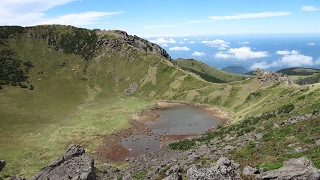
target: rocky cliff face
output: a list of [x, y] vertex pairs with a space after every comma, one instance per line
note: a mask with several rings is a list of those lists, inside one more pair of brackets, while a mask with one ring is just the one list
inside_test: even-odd
[[[110, 48], [114, 48], [122, 46], [124, 44], [126, 44], [146, 52], [156, 54], [161, 56], [165, 58], [165, 59], [172, 60], [169, 54], [162, 48], [158, 45], [150, 42], [137, 36], [128, 35], [125, 31], [115, 30], [116, 31], [112, 31], [117, 35], [115, 38], [105, 38], [105, 36], [100, 36], [97, 42], [100, 46], [104, 45]], [[104, 31], [102, 31], [98, 30], [97, 33], [100, 34], [104, 34]]]

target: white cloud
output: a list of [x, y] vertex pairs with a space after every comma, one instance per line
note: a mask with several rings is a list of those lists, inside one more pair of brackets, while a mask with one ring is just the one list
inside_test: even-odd
[[259, 58], [267, 57], [268, 56], [268, 52], [264, 51], [260, 51], [254, 52], [256, 51], [251, 51], [251, 49], [250, 47], [242, 46], [244, 47], [236, 48], [231, 48], [225, 53], [220, 52], [216, 53], [215, 57], [218, 58], [225, 58], [223, 59], [232, 58], [242, 60], [252, 59]]
[[314, 65], [313, 59], [312, 57], [300, 54], [294, 54], [290, 55], [284, 55], [281, 59], [280, 61], [283, 65], [291, 67], [297, 67], [310, 66]]
[[311, 46], [315, 46], [316, 44], [312, 42], [307, 44], [307, 45]]
[[180, 41], [179, 44], [184, 44], [184, 42], [182, 41]]
[[205, 40], [200, 43], [202, 43], [207, 45], [210, 46], [217, 48], [220, 50], [224, 50], [229, 47], [229, 45], [230, 43], [223, 40], [217, 39], [216, 40], [210, 41]]
[[295, 50], [290, 51], [286, 50], [278, 50], [276, 53], [276, 54], [281, 55], [295, 55], [299, 54], [299, 52]]
[[234, 57], [232, 55], [220, 52], [219, 52], [215, 54], [215, 58], [226, 59]]
[[50, 17], [44, 12], [55, 7], [63, 5], [69, 3], [73, 1], [79, 1], [77, 0], [53, 0], [55, 1], [49, 0], [2, 0], [0, 8], [0, 24], [10, 25], [14, 25], [29, 26], [43, 24], [57, 24], [80, 25], [85, 25], [96, 24], [99, 19], [105, 17], [124, 13], [122, 12], [97, 12], [93, 11], [80, 13], [76, 14], [67, 14], [55, 17]]
[[287, 16], [292, 14], [289, 12], [262, 12], [260, 13], [250, 13], [238, 14], [226, 16], [213, 16], [209, 17], [210, 19], [215, 21], [218, 20], [230, 20], [245, 19], [262, 18], [272, 17]]
[[185, 46], [183, 47], [176, 46], [174, 47], [170, 47], [169, 50], [172, 51], [189, 51], [190, 49], [189, 48]]
[[193, 44], [195, 43], [195, 41], [191, 41], [188, 43]]
[[154, 40], [150, 40], [150, 42], [158, 44], [163, 44], [172, 43], [176, 43], [176, 41], [172, 38], [171, 38], [168, 40], [162, 37], [159, 38]]
[[239, 42], [237, 43], [241, 45], [246, 44], [251, 44], [249, 42], [245, 41], [243, 42]]
[[163, 44], [160, 46], [166, 47], [169, 45], [167, 44]]
[[192, 56], [203, 56], [207, 55], [203, 52], [194, 51], [194, 53], [192, 53]]
[[184, 41], [187, 41], [189, 39], [185, 38], [184, 37]]
[[319, 9], [317, 7], [313, 6], [302, 6], [301, 9], [303, 11], [318, 11]]
[[267, 69], [271, 68], [272, 67], [279, 67], [280, 65], [279, 63], [275, 61], [275, 62], [270, 63], [270, 64], [265, 61], [261, 61], [263, 62], [255, 63], [249, 68], [252, 70], [254, 70], [258, 68]]
[[282, 55], [281, 59], [277, 60], [279, 61], [273, 61], [272, 63], [268, 63], [264, 61], [263, 61], [259, 63], [255, 63], [249, 68], [252, 69], [260, 68], [267, 69], [273, 67], [301, 67], [319, 65], [320, 63], [320, 57], [319, 59], [314, 61], [313, 58], [314, 57], [304, 55], [295, 50], [290, 51], [286, 50], [282, 51], [277, 51], [276, 54]]

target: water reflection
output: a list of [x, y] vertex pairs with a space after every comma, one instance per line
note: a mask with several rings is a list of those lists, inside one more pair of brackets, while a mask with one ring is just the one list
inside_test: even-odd
[[196, 107], [192, 106], [184, 105], [172, 107], [154, 110], [156, 111], [154, 112], [160, 115], [158, 119], [154, 122], [146, 122], [152, 129], [153, 134], [149, 135], [137, 135], [122, 139], [121, 145], [130, 151], [130, 155], [127, 157], [134, 157], [147, 152], [153, 152], [159, 149], [161, 144], [160, 137], [164, 135], [174, 135], [203, 134], [208, 130], [221, 124], [220, 120], [211, 116], [208, 112]]

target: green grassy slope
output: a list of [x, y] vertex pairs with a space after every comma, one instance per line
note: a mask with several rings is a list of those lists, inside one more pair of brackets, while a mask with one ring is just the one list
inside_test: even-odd
[[205, 80], [210, 82], [219, 83], [223, 83], [237, 81], [243, 80], [249, 76], [234, 74], [223, 71], [207, 65], [197, 60], [191, 59], [177, 59], [177, 62], [180, 67], [185, 70], [188, 71], [192, 72], [198, 75]]
[[[30, 62], [34, 65], [26, 73], [29, 78], [21, 83], [29, 87], [33, 84], [34, 90], [4, 84], [0, 90], [0, 156], [7, 161], [7, 166], [0, 174], [2, 178], [17, 174], [27, 177], [36, 173], [41, 168], [64, 153], [65, 149], [72, 143], [78, 143], [85, 147], [87, 152], [94, 154], [99, 146], [103, 142], [102, 135], [115, 132], [129, 127], [129, 116], [155, 103], [156, 100], [177, 100], [190, 101], [219, 106], [232, 114], [233, 123], [240, 122], [247, 118], [278, 109], [287, 104], [293, 104], [295, 108], [290, 113], [277, 117], [276, 121], [282, 121], [292, 115], [303, 115], [319, 109], [319, 84], [300, 86], [288, 86], [278, 83], [264, 85], [254, 76], [240, 82], [244, 76], [216, 73], [211, 72], [210, 76], [230, 83], [214, 83], [205, 81], [197, 75], [175, 66], [166, 56], [155, 54], [156, 48], [152, 44], [145, 46], [136, 46], [136, 44], [148, 43], [137, 39], [135, 44], [123, 41], [123, 33], [119, 31], [105, 31], [97, 33], [97, 41], [105, 43], [90, 45], [92, 57], [82, 50], [86, 48], [85, 43], [81, 43], [83, 48], [63, 50], [75, 44], [61, 47], [60, 43], [64, 44], [60, 37], [80, 38], [85, 37], [94, 37], [93, 32], [68, 26], [44, 26], [47, 28], [32, 28], [4, 31], [9, 33], [0, 36], [0, 40], [6, 44], [5, 48], [10, 49], [15, 53], [15, 57], [22, 62]], [[194, 63], [205, 74], [212, 70], [205, 70], [198, 61], [185, 60], [186, 63]], [[136, 85], [135, 90], [128, 94], [128, 87]], [[43, 35], [42, 38], [31, 36], [30, 32]], [[51, 39], [54, 43], [49, 44], [47, 39]]]
[[286, 68], [288, 69], [284, 69], [277, 71], [277, 72], [285, 74], [291, 77], [296, 83], [301, 85], [319, 83], [320, 81], [320, 71], [319, 69], [309, 68]]

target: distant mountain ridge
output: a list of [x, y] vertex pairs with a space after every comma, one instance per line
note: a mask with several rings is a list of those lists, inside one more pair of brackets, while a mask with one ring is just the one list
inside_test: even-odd
[[245, 68], [241, 66], [228, 66], [222, 69], [221, 70], [232, 73], [237, 74], [248, 74], [246, 73], [251, 72]]

